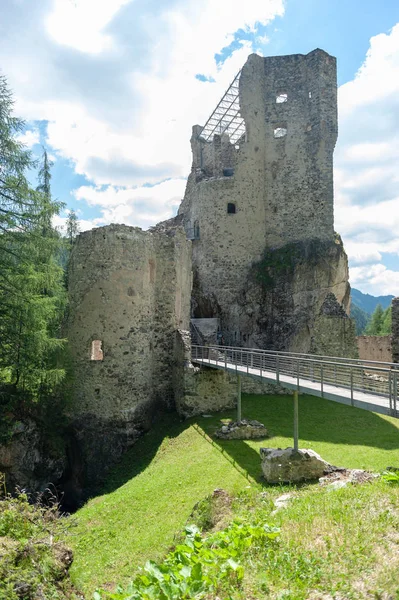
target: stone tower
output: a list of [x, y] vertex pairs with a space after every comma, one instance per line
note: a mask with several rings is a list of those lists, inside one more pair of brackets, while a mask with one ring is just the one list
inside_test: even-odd
[[191, 140], [193, 162], [179, 216], [193, 242], [194, 287], [192, 301], [192, 315], [199, 318], [219, 317], [226, 343], [300, 351], [318, 351], [315, 322], [320, 315], [327, 294], [333, 293], [338, 303], [348, 310], [349, 292], [347, 259], [340, 238], [334, 232], [333, 203], [333, 153], [337, 137], [337, 104], [336, 59], [318, 48], [308, 54], [261, 58], [256, 54], [251, 55], [204, 127], [194, 126]]
[[175, 405], [175, 379], [180, 378], [176, 370], [176, 336], [179, 329], [188, 330], [191, 287], [191, 245], [181, 227], [168, 234], [145, 232], [138, 228], [121, 225], [111, 225], [82, 233], [78, 236], [73, 249], [69, 270], [69, 290], [70, 308], [66, 328], [74, 371], [73, 397], [70, 408], [70, 428], [71, 444], [69, 461], [73, 478], [68, 484], [78, 499], [83, 492], [80, 487], [88, 487], [134, 443], [141, 433], [148, 430], [154, 417]]

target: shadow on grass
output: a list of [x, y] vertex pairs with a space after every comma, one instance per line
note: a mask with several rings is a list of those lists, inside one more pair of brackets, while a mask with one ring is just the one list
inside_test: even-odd
[[[194, 426], [211, 438], [208, 442], [218, 449], [230, 463], [237, 465], [238, 470], [243, 470], [258, 483], [264, 483], [261, 476], [259, 451], [244, 441], [226, 441], [214, 438], [214, 433], [221, 425], [221, 420], [236, 419], [236, 412], [231, 410], [213, 415], [209, 418], [195, 417], [182, 422], [176, 413], [162, 414], [154, 424], [152, 429], [141, 438], [125, 455], [120, 462], [109, 474], [106, 480], [97, 491], [98, 494], [110, 493], [143, 471], [153, 460], [165, 438], [176, 438], [189, 426]], [[397, 427], [388, 419], [374, 413], [311, 396], [301, 395], [299, 399], [299, 435], [302, 440], [352, 446], [367, 446], [387, 450], [399, 449], [399, 419]], [[293, 396], [259, 396], [243, 394], [243, 417], [258, 420], [265, 424], [272, 437], [259, 442], [262, 447], [274, 446], [273, 437], [293, 439]]]
[[[399, 419], [397, 426], [390, 420], [375, 413], [311, 396], [301, 395], [299, 399], [299, 432], [300, 440], [329, 443], [334, 445], [363, 446], [385, 450], [399, 450]], [[265, 484], [260, 472], [260, 460], [258, 447], [277, 447], [272, 438], [288, 438], [287, 446], [293, 445], [293, 396], [258, 396], [244, 394], [242, 404], [243, 418], [255, 419], [264, 423], [272, 437], [255, 441], [259, 443], [255, 449], [245, 441], [226, 441], [214, 438], [214, 433], [223, 420], [236, 419], [236, 411], [227, 411], [206, 419], [202, 418], [196, 419], [197, 424], [213, 439], [218, 447], [225, 452], [249, 474], [256, 482]]]
[[[395, 424], [390, 420], [372, 412], [312, 396], [300, 395], [299, 400], [299, 434], [301, 439], [339, 444], [367, 446], [388, 450], [399, 449], [399, 420], [394, 420]], [[293, 437], [293, 401], [292, 396], [263, 396], [245, 395], [243, 403], [243, 410], [248, 417], [262, 421], [274, 436]]]
[[192, 424], [187, 421], [182, 422], [177, 413], [162, 413], [154, 420], [152, 428], [139, 439], [124, 455], [118, 465], [111, 470], [107, 476], [106, 481], [101, 483], [94, 495], [105, 494], [112, 492], [143, 471], [151, 463], [158, 451], [163, 441], [167, 438], [173, 438], [177, 437]]

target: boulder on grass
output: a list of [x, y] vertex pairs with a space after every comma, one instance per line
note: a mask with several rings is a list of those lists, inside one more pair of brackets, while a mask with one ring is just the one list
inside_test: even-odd
[[318, 479], [324, 475], [336, 469], [336, 468], [324, 460], [315, 451], [308, 449], [302, 449], [296, 450], [292, 448], [281, 449], [261, 448], [260, 453], [262, 464], [263, 475], [268, 483], [292, 483]]

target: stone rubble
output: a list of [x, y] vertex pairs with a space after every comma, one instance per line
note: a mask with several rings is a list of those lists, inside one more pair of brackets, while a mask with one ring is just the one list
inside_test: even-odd
[[350, 484], [359, 484], [371, 482], [375, 479], [379, 477], [379, 473], [373, 473], [359, 469], [343, 469], [332, 472], [321, 478], [319, 480], [320, 485], [325, 486], [331, 489], [339, 489]]
[[244, 419], [239, 422], [235, 421], [222, 426], [215, 434], [219, 439], [235, 440], [239, 439], [243, 440], [248, 439], [264, 438], [269, 437], [268, 431], [263, 424], [256, 420], [248, 420]]

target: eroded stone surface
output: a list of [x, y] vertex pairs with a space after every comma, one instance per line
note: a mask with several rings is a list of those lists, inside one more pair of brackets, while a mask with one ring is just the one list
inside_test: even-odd
[[217, 438], [229, 440], [239, 439], [243, 440], [248, 439], [265, 438], [270, 436], [265, 426], [257, 420], [246, 420], [244, 419], [239, 422], [235, 421], [222, 426], [215, 434]]
[[263, 475], [268, 483], [292, 483], [318, 479], [335, 468], [330, 464], [321, 458], [317, 453], [310, 449], [302, 449], [296, 450], [292, 448], [281, 449], [261, 448], [260, 453], [262, 464]]
[[19, 421], [15, 423], [11, 438], [8, 442], [0, 445], [0, 472], [6, 473], [6, 481], [7, 489], [11, 494], [17, 486], [29, 492], [42, 492], [52, 483], [59, 480], [66, 466], [66, 458], [61, 449], [58, 454], [50, 448], [40, 427], [31, 419], [27, 419], [23, 422]]

